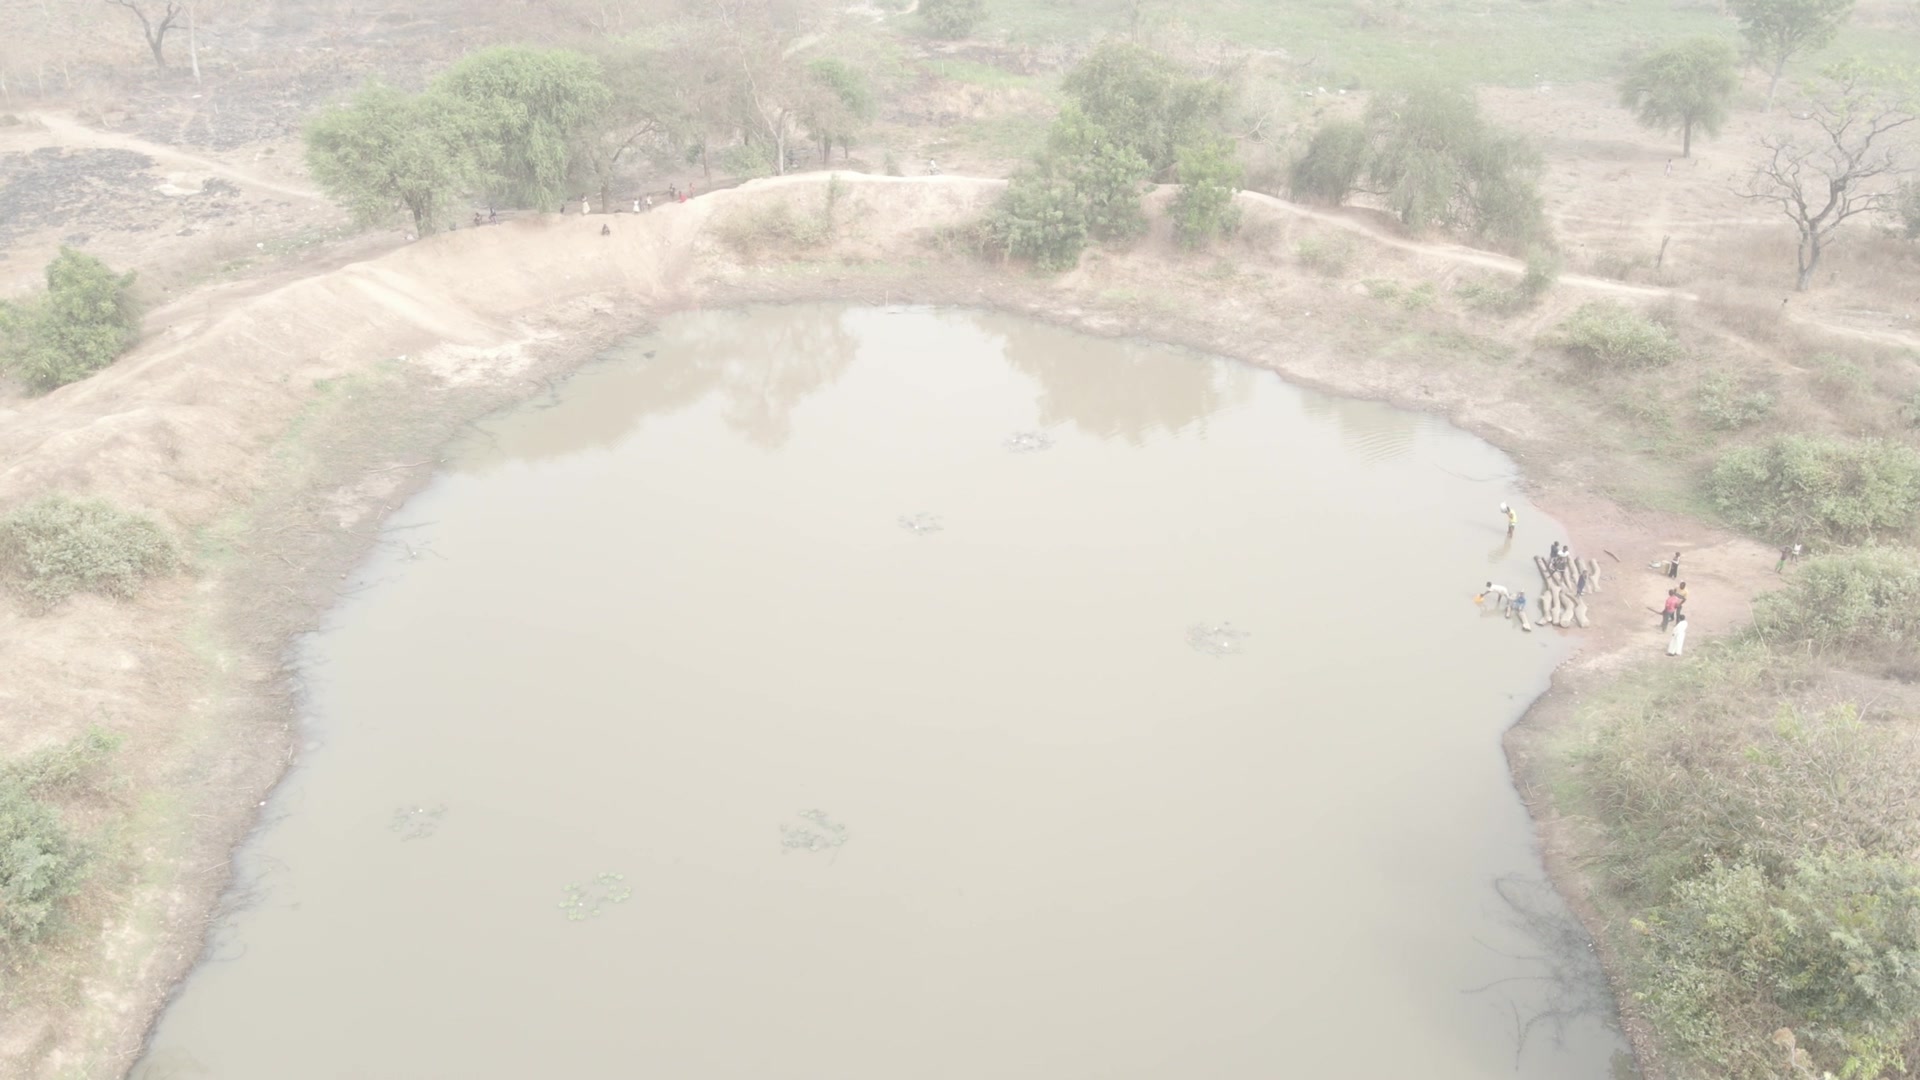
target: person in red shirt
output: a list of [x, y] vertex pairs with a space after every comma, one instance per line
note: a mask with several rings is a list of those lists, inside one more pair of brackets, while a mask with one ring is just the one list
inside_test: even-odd
[[1677, 617], [1680, 609], [1681, 601], [1676, 591], [1669, 589], [1662, 614], [1662, 621], [1659, 629], [1664, 632], [1671, 626]]

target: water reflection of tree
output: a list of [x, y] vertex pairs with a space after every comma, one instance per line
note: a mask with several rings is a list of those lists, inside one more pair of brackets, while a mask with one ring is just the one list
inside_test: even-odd
[[1037, 380], [1041, 389], [1037, 400], [1042, 427], [1069, 421], [1086, 433], [1105, 439], [1121, 438], [1139, 446], [1155, 433], [1176, 433], [1222, 409], [1236, 406], [1250, 399], [1256, 374], [1249, 366], [1194, 357], [1170, 356], [1165, 348], [1065, 334], [1049, 327], [1015, 325], [1004, 334], [1004, 354], [1011, 367]]
[[[511, 446], [480, 452], [472, 464], [483, 466], [491, 459], [541, 460], [616, 445], [650, 417], [672, 415], [719, 394], [727, 426], [757, 446], [773, 450], [790, 438], [793, 411], [808, 397], [837, 381], [857, 354], [858, 338], [845, 326], [843, 309], [830, 306], [704, 313], [676, 318], [664, 333], [612, 351], [609, 363], [539, 407], [566, 407], [568, 422], [515, 433]], [[578, 400], [584, 386], [591, 389], [592, 401]]]
[[1544, 1034], [1557, 1046], [1565, 1046], [1567, 1029], [1577, 1022], [1593, 1023], [1617, 1030], [1617, 1020], [1609, 985], [1586, 932], [1548, 883], [1508, 875], [1495, 880], [1492, 887], [1509, 909], [1505, 920], [1534, 947], [1528, 954], [1511, 954], [1488, 945], [1487, 949], [1533, 966], [1533, 970], [1462, 990], [1471, 995], [1493, 994], [1505, 998], [1513, 1017], [1516, 1067], [1533, 1037]]

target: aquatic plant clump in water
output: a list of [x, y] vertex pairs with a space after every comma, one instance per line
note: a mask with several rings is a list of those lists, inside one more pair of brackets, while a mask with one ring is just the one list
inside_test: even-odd
[[633, 888], [626, 883], [624, 875], [610, 872], [603, 872], [585, 884], [573, 883], [563, 887], [563, 899], [558, 905], [569, 921], [580, 921], [601, 915], [606, 905], [623, 903], [633, 895]]
[[783, 822], [779, 827], [783, 852], [800, 851], [815, 853], [836, 851], [845, 844], [848, 834], [845, 826], [833, 821], [820, 809], [801, 810], [797, 815], [805, 824], [797, 826]]
[[916, 535], [925, 535], [943, 530], [943, 524], [939, 516], [925, 512], [912, 515], [903, 515], [897, 520], [901, 527]]
[[1021, 431], [1013, 433], [1004, 443], [1008, 450], [1018, 453], [1043, 451], [1052, 447], [1054, 443], [1052, 436], [1043, 431]]
[[430, 837], [437, 829], [446, 810], [444, 804], [431, 807], [400, 807], [395, 810], [389, 824], [389, 830], [398, 834], [403, 842]]
[[1237, 629], [1229, 621], [1218, 624], [1196, 624], [1188, 630], [1187, 642], [1195, 651], [1218, 658], [1239, 654], [1244, 651], [1244, 640], [1251, 636], [1250, 632]]

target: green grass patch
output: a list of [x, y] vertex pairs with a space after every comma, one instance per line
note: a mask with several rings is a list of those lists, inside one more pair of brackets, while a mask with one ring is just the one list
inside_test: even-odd
[[132, 597], [147, 578], [170, 572], [178, 563], [178, 549], [158, 524], [148, 517], [119, 508], [103, 500], [77, 500], [57, 495], [42, 498], [0, 517], [0, 578], [38, 610], [48, 610], [78, 592], [93, 592], [121, 599]]

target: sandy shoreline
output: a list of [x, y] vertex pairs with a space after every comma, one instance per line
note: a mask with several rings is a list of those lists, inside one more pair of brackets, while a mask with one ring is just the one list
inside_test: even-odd
[[[1093, 253], [1081, 269], [1054, 279], [996, 270], [950, 248], [950, 230], [974, 217], [1004, 182], [963, 178], [849, 177], [834, 241], [827, 247], [744, 260], [739, 233], [752, 210], [782, 200], [804, 211], [819, 204], [825, 176], [810, 174], [718, 193], [639, 217], [549, 218], [457, 233], [262, 292], [159, 312], [141, 349], [94, 378], [20, 406], [0, 429], [0, 500], [62, 489], [106, 496], [156, 514], [185, 539], [195, 569], [129, 605], [82, 598], [43, 620], [0, 605], [0, 639], [21, 645], [0, 658], [1, 746], [9, 754], [74, 735], [95, 717], [126, 734], [131, 783], [174, 807], [142, 818], [137, 843], [145, 873], [120, 884], [68, 953], [74, 976], [52, 1003], [5, 999], [0, 1019], [0, 1073], [33, 1077], [122, 1075], [174, 988], [191, 969], [231, 876], [231, 852], [253, 830], [263, 800], [296, 757], [298, 700], [286, 648], [337, 601], [343, 575], [380, 541], [381, 521], [431, 478], [442, 448], [475, 418], [525, 400], [656, 318], [692, 308], [803, 300], [961, 305], [1012, 311], [1090, 333], [1149, 338], [1243, 360], [1317, 389], [1442, 415], [1514, 456], [1536, 501], [1567, 526], [1576, 550], [1617, 552], [1619, 562], [1594, 605], [1595, 626], [1506, 740], [1513, 777], [1534, 816], [1551, 876], [1604, 951], [1605, 935], [1530, 771], [1545, 732], [1568, 717], [1578, 689], [1657, 647], [1639, 612], [1663, 587], [1641, 571], [1652, 551], [1686, 550], [1695, 595], [1718, 596], [1697, 631], [1707, 637], [1741, 623], [1770, 553], [1680, 517], [1623, 511], [1595, 495], [1577, 455], [1563, 461], [1552, 430], [1528, 426], [1523, 372], [1487, 372], [1454, 355], [1414, 363], [1360, 326], [1373, 312], [1366, 298], [1300, 272], [1283, 240], [1339, 226], [1255, 205], [1226, 284], [1207, 258], [1178, 255], [1157, 235], [1129, 254]], [[1644, 1063], [1648, 1044], [1629, 1010], [1624, 1020]], [[1419, 252], [1396, 253], [1421, 269]]]

